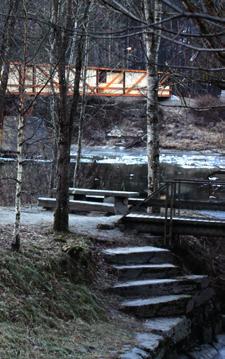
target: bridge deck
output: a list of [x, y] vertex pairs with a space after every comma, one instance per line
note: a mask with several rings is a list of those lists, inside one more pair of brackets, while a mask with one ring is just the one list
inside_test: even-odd
[[[88, 67], [86, 80], [81, 79], [80, 86], [80, 92], [82, 93], [84, 85], [86, 90], [86, 94], [92, 96], [133, 96], [138, 97], [146, 95], [147, 79], [146, 71], [142, 70], [115, 69], [107, 68]], [[59, 93], [59, 82], [57, 68], [48, 64], [37, 64], [33, 65], [27, 65], [25, 73], [25, 92], [29, 95], [34, 96], [40, 93], [41, 96], [47, 96], [53, 93]], [[20, 89], [22, 76], [22, 67], [21, 63], [10, 63], [10, 67], [8, 85], [8, 92], [17, 95], [20, 93]], [[158, 97], [171, 97], [171, 87], [167, 84], [168, 75], [162, 74], [159, 73], [159, 80]], [[67, 66], [66, 71], [66, 78], [68, 81], [68, 96], [73, 95], [73, 89], [75, 74], [75, 66]]]

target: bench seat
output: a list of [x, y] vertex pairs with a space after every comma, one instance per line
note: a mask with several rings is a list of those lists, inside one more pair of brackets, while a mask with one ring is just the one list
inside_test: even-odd
[[70, 186], [69, 190], [69, 194], [73, 195], [77, 194], [84, 195], [103, 196], [108, 197], [126, 197], [124, 198], [133, 197], [137, 197], [139, 196], [139, 192], [120, 191], [110, 190], [99, 190], [93, 189], [75, 188], [71, 188]]
[[[69, 210], [72, 211], [85, 211], [89, 212], [94, 211], [112, 213], [110, 214], [115, 214], [115, 209], [114, 204], [110, 203], [98, 202], [85, 201], [73, 200], [69, 200]], [[40, 197], [39, 199], [38, 197], [38, 206], [40, 206], [46, 209], [54, 209], [56, 206], [56, 200], [57, 199], [53, 198]]]

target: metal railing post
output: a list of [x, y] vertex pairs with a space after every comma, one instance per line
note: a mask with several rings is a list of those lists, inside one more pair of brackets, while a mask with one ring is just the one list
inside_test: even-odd
[[168, 203], [169, 197], [168, 199], [169, 195], [169, 185], [167, 182], [166, 187], [165, 204], [165, 213], [164, 230], [164, 244], [167, 245], [167, 229], [168, 213]]

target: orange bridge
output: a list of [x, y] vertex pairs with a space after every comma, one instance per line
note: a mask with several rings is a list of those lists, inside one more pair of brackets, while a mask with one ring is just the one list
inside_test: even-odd
[[[80, 88], [80, 92], [83, 92], [83, 87], [85, 84], [85, 90], [87, 95], [98, 96], [146, 96], [147, 78], [146, 71], [142, 70], [113, 69], [107, 68], [87, 67], [87, 71], [86, 80], [81, 79]], [[34, 96], [38, 94], [45, 96], [59, 93], [59, 84], [57, 68], [55, 68], [48, 64], [36, 64], [34, 65], [27, 65], [25, 73], [25, 91], [27, 95]], [[10, 66], [8, 85], [7, 89], [9, 94], [13, 94], [18, 95], [20, 92], [22, 75], [22, 67], [21, 63], [12, 62]], [[168, 82], [168, 74], [159, 73], [159, 80], [158, 97], [171, 97], [171, 88]], [[66, 76], [68, 83], [68, 96], [73, 95], [73, 86], [75, 74], [75, 66], [67, 66]]]

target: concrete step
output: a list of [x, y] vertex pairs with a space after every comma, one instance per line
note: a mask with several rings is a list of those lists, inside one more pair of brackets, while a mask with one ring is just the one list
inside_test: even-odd
[[148, 279], [169, 278], [180, 275], [181, 274], [181, 270], [179, 267], [169, 263], [164, 263], [166, 264], [150, 264], [128, 265], [114, 265], [113, 268], [117, 271], [118, 277], [120, 281]]
[[109, 263], [121, 265], [138, 264], [149, 264], [170, 263], [174, 262], [174, 256], [171, 251], [167, 250], [167, 249], [149, 246], [141, 246], [139, 247], [120, 247], [113, 249], [108, 249], [103, 251], [104, 256]]
[[141, 280], [133, 281], [121, 282], [117, 284], [112, 288], [113, 292], [119, 295], [124, 296], [130, 297], [145, 296], [154, 296], [170, 294], [193, 294], [196, 290], [208, 287], [208, 277], [201, 275], [190, 275], [186, 276], [172, 278], [162, 279], [153, 279]]
[[169, 316], [182, 315], [186, 313], [186, 308], [188, 303], [191, 299], [191, 295], [187, 295], [181, 294], [183, 295], [171, 295], [159, 296], [147, 298], [136, 299], [123, 301], [121, 304], [121, 310], [127, 313], [135, 314], [137, 317], [144, 318], [160, 317]]

